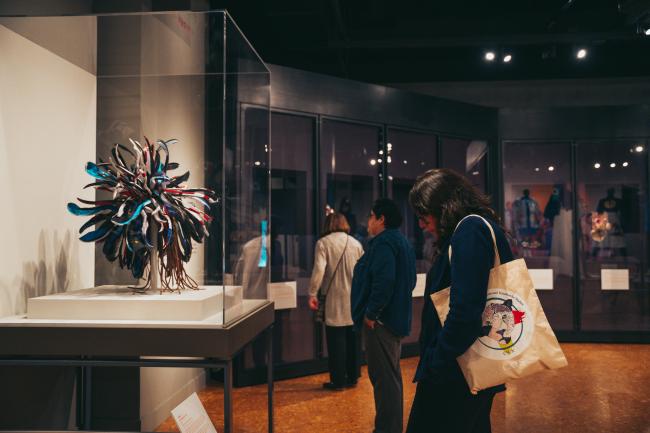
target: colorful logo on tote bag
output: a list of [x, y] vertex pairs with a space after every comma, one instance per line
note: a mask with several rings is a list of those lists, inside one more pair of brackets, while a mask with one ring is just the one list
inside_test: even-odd
[[515, 294], [499, 289], [492, 289], [488, 292], [487, 301], [482, 316], [482, 326], [481, 337], [471, 346], [478, 354], [486, 358], [498, 360], [509, 359], [522, 353], [527, 347], [532, 339], [533, 329], [533, 320], [527, 306], [522, 299]]

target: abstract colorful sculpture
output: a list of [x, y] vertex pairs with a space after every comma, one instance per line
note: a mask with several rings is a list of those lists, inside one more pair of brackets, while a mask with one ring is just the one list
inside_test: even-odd
[[[180, 164], [169, 161], [169, 146], [178, 142], [174, 139], [165, 141], [159, 140], [153, 145], [145, 136], [145, 145], [141, 145], [137, 140], [129, 139], [133, 149], [120, 144], [115, 144], [108, 162], [86, 163], [86, 172], [97, 180], [83, 187], [111, 193], [112, 199], [91, 201], [78, 198], [79, 202], [94, 207], [80, 207], [74, 203], [68, 203], [67, 207], [70, 212], [79, 216], [93, 216], [79, 228], [79, 234], [94, 226], [94, 230], [80, 236], [81, 242], [103, 242], [102, 252], [110, 262], [118, 260], [120, 267], [129, 269], [134, 277], [140, 279], [146, 274], [146, 283], [131, 288], [138, 292], [144, 292], [150, 288], [177, 292], [183, 289], [198, 289], [198, 283], [185, 272], [184, 263], [189, 261], [192, 253], [192, 241], [200, 243], [209, 235], [207, 226], [212, 219], [206, 212], [218, 199], [212, 190], [201, 188], [189, 189], [182, 184], [190, 177], [189, 171], [179, 176], [168, 176], [168, 171], [177, 169]], [[126, 153], [130, 159], [129, 164], [125, 158]], [[158, 287], [158, 275], [162, 287]]]

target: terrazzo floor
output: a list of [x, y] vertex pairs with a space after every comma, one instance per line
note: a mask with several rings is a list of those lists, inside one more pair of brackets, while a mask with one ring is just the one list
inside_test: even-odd
[[[509, 384], [507, 392], [497, 395], [492, 412], [492, 432], [500, 433], [650, 433], [650, 345], [572, 344], [562, 344], [570, 365], [562, 370], [541, 373]], [[329, 378], [324, 374], [275, 382], [275, 433], [317, 432], [370, 433], [373, 425], [374, 409], [371, 386], [365, 366], [357, 388], [336, 392], [323, 390], [320, 385]], [[267, 418], [266, 385], [234, 389], [234, 433], [266, 432]], [[223, 432], [223, 400], [221, 384], [211, 383], [199, 395], [218, 432]], [[418, 358], [402, 359], [406, 422], [416, 387], [411, 382]], [[172, 419], [168, 418], [156, 431], [178, 431]]]

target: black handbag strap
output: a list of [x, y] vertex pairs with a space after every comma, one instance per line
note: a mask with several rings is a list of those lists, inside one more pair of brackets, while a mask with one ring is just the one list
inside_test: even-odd
[[346, 234], [346, 241], [345, 246], [336, 266], [331, 277], [328, 285], [326, 290], [325, 291], [321, 291], [323, 297], [327, 296], [327, 292], [328, 293], [334, 278], [347, 249], [349, 239], [349, 235]]

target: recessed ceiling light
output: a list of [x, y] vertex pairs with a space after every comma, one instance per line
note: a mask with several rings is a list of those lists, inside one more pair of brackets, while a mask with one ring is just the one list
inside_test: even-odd
[[261, 162], [259, 161], [255, 161], [254, 164], [256, 166], [260, 166], [261, 164]]
[[506, 54], [503, 58], [503, 62], [505, 63], [509, 63], [512, 59], [512, 55], [510, 54]]
[[494, 52], [490, 51], [489, 51], [485, 53], [485, 57], [484, 55], [486, 61], [490, 61], [490, 62], [494, 60], [495, 58], [496, 57]]
[[616, 167], [616, 163], [613, 162], [609, 164], [610, 168], [614, 168]]
[[538, 168], [537, 166], [534, 170], [534, 171], [539, 172], [540, 170], [539, 166]]
[[601, 166], [601, 164], [599, 163], [595, 163], [594, 166], [594, 168], [599, 169]]
[[375, 159], [371, 159], [370, 161], [370, 165], [373, 166], [375, 166], [377, 162]]
[[633, 149], [638, 153], [639, 153], [643, 152], [644, 148], [642, 145], [638, 145]]
[[629, 163], [626, 161], [627, 162], [623, 162], [622, 165], [624, 167], [628, 167]]
[[648, 27], [644, 32], [644, 33], [646, 36], [650, 36], [650, 27]]
[[555, 170], [555, 167], [553, 166], [549, 166], [548, 169], [548, 171], [552, 171], [551, 172]]
[[588, 52], [587, 51], [585, 48], [580, 48], [576, 53], [576, 57], [579, 59], [583, 59], [586, 57]]
[[404, 164], [406, 165], [407, 164], [407, 160], [404, 160], [403, 163]]

